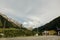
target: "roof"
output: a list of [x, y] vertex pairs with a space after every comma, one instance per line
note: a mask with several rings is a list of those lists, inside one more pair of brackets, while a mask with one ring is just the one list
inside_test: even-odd
[[60, 29], [60, 28], [57, 28], [58, 32]]

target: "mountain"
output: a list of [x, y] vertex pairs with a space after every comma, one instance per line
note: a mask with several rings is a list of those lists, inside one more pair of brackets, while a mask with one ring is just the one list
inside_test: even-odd
[[[28, 29], [23, 27], [21, 23], [19, 23], [16, 21], [10, 18], [5, 15], [0, 13], [0, 33], [4, 34], [4, 37], [11, 37], [24, 36], [30, 36], [34, 35], [34, 32], [30, 30], [28, 30]], [[1, 38], [3, 36], [1, 35], [0, 35]]]
[[14, 20], [10, 18], [9, 18], [5, 15], [0, 13], [0, 27], [4, 27], [5, 25], [6, 28], [13, 27], [21, 27], [22, 24], [17, 22]]
[[60, 16], [54, 19], [48, 23], [40, 27], [33, 29], [33, 31], [37, 31], [38, 28], [38, 32], [42, 32], [46, 30], [47, 31], [51, 30], [55, 30], [57, 32], [58, 31], [57, 28], [60, 28]]

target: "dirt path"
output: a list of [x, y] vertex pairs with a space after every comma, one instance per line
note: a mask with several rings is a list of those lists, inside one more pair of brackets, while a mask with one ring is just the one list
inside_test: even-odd
[[22, 37], [10, 38], [0, 38], [0, 40], [60, 40], [60, 36], [32, 36], [30, 37]]

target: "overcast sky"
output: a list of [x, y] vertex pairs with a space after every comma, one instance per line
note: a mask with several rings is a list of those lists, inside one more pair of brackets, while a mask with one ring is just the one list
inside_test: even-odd
[[26, 26], [35, 26], [33, 27], [37, 26], [40, 26], [45, 24], [49, 22], [55, 18], [59, 16], [60, 16], [60, 0], [0, 0], [0, 12], [4, 13], [6, 15], [11, 18], [12, 18], [17, 21], [22, 23]]

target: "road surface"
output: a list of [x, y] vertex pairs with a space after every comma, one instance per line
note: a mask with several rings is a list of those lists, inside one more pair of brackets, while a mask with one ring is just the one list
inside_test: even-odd
[[29, 37], [21, 37], [9, 38], [0, 38], [0, 40], [60, 40], [60, 36], [31, 36]]

